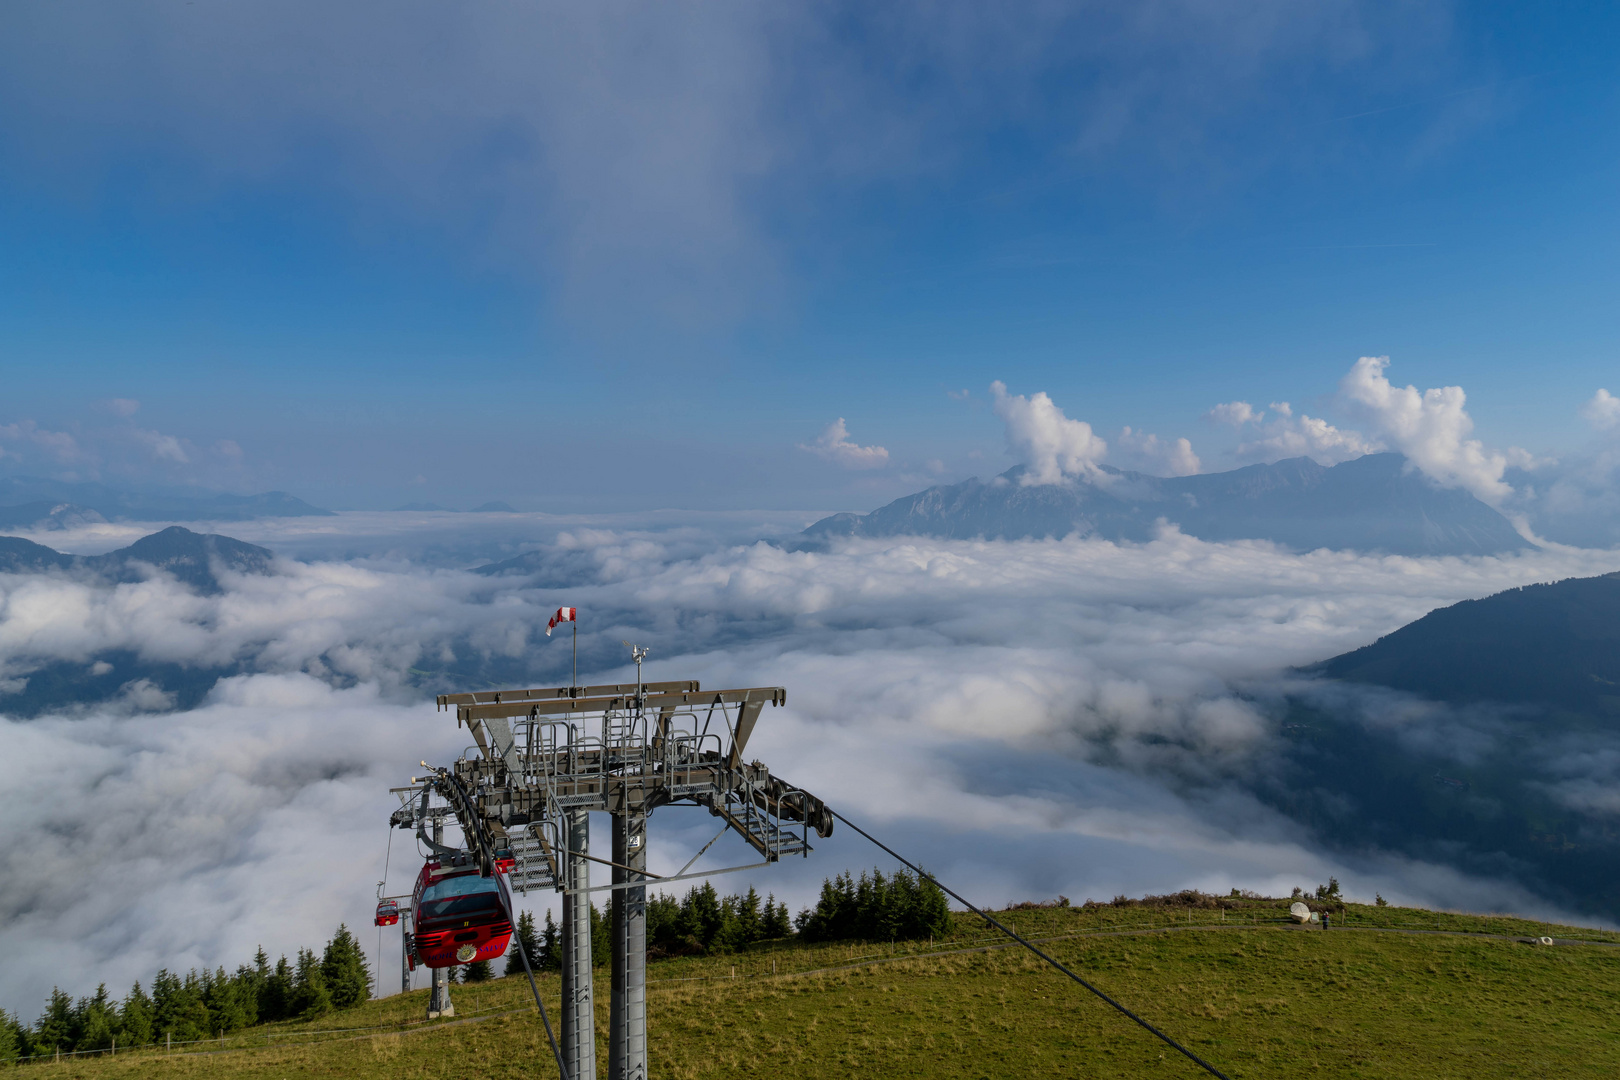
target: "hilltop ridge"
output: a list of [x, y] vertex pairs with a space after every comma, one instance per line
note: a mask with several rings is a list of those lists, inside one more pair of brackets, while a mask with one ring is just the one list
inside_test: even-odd
[[1503, 515], [1464, 490], [1439, 488], [1409, 466], [1403, 455], [1379, 452], [1326, 468], [1306, 456], [1210, 474], [1164, 478], [1103, 466], [1100, 479], [1024, 485], [1025, 467], [1017, 466], [986, 483], [976, 478], [907, 495], [867, 514], [839, 513], [811, 524], [802, 535], [812, 543], [847, 536], [925, 535], [946, 538], [1020, 539], [1076, 535], [1136, 543], [1152, 539], [1161, 520], [1176, 524], [1187, 534], [1212, 541], [1267, 539], [1294, 550], [1345, 549], [1407, 555], [1484, 555], [1532, 549]]

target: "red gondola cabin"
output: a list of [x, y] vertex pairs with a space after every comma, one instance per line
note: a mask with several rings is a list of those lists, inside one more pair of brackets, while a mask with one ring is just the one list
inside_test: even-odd
[[436, 860], [429, 860], [421, 870], [413, 895], [414, 950], [420, 964], [433, 969], [494, 959], [506, 952], [513, 928], [504, 911], [496, 877], [482, 878], [475, 867], [444, 867]]
[[400, 918], [400, 912], [397, 902], [391, 898], [379, 902], [376, 909], [375, 926], [389, 926], [397, 924]]

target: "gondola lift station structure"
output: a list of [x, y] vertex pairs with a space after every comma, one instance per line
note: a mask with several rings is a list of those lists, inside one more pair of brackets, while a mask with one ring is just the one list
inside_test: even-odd
[[[403, 923], [403, 987], [418, 963], [434, 972], [427, 1017], [450, 1016], [448, 969], [503, 953], [513, 931], [511, 894], [550, 889], [562, 894], [560, 1034], [554, 1036], [537, 987], [533, 992], [563, 1080], [597, 1080], [591, 935], [591, 893], [610, 892], [612, 951], [608, 1045], [608, 1080], [647, 1080], [646, 886], [761, 867], [811, 852], [810, 835], [831, 836], [835, 818], [1211, 1075], [1229, 1080], [1219, 1069], [808, 792], [787, 783], [743, 754], [765, 708], [785, 705], [785, 687], [703, 690], [697, 680], [643, 682], [641, 670], [647, 649], [629, 644], [638, 675], [634, 684], [577, 685], [577, 610], [561, 607], [547, 627], [575, 622], [574, 674], [570, 686], [439, 695], [436, 704], [469, 731], [474, 742], [453, 764], [435, 767], [393, 791], [401, 802], [389, 825], [414, 832], [428, 853], [410, 897], [379, 897], [376, 925]], [[721, 821], [720, 830], [677, 874], [661, 876], [647, 872], [647, 820], [663, 806], [701, 807]], [[744, 865], [688, 872], [727, 830], [738, 834], [760, 858]], [[612, 817], [611, 858], [592, 853], [589, 816], [594, 810]], [[445, 819], [461, 827], [462, 847], [445, 844]], [[592, 863], [610, 870], [608, 884], [592, 884]]]
[[[428, 853], [407, 908], [396, 898], [379, 898], [378, 919], [404, 920], [406, 986], [411, 966], [423, 964], [434, 972], [428, 1016], [450, 1015], [448, 968], [503, 952], [512, 932], [511, 893], [552, 890], [562, 894], [562, 1012], [558, 1037], [559, 1067], [572, 1080], [597, 1077], [590, 919], [591, 894], [610, 893], [612, 949], [607, 1076], [613, 1080], [645, 1080], [647, 1073], [646, 980], [646, 885], [764, 866], [811, 852], [810, 835], [830, 836], [834, 818], [822, 800], [772, 775], [765, 763], [744, 758], [750, 737], [766, 708], [785, 705], [784, 687], [703, 690], [697, 680], [642, 682], [643, 648], [632, 646], [636, 683], [560, 687], [444, 694], [436, 698], [440, 711], [452, 711], [474, 740], [461, 757], [393, 790], [402, 803], [389, 819], [392, 827], [413, 831]], [[674, 876], [647, 872], [647, 825], [649, 814], [666, 805], [704, 808], [722, 823], [714, 839], [734, 831], [759, 857], [744, 865], [688, 873], [709, 844]], [[590, 813], [611, 816], [611, 857], [592, 851]], [[459, 826], [464, 842], [458, 848], [444, 842], [445, 818]], [[592, 864], [606, 868], [609, 882], [593, 885]], [[574, 609], [561, 609], [552, 622], [575, 621]]]

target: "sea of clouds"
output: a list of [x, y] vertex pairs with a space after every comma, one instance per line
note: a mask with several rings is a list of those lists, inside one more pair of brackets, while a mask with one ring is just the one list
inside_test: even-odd
[[[28, 719], [0, 717], [0, 788], [10, 828], [0, 859], [0, 1005], [32, 1016], [53, 983], [77, 994], [148, 978], [158, 967], [235, 966], [262, 944], [273, 954], [320, 942], [343, 920], [379, 948], [368, 921], [378, 879], [405, 892], [416, 867], [414, 839], [385, 829], [393, 795], [423, 761], [447, 763], [470, 741], [431, 701], [431, 691], [473, 680], [566, 682], [571, 640], [543, 632], [556, 606], [579, 607], [582, 678], [630, 677], [625, 638], [651, 646], [647, 678], [700, 678], [705, 685], [785, 685], [788, 705], [764, 715], [750, 748], [776, 772], [816, 793], [980, 902], [1241, 887], [1276, 892], [1338, 876], [1353, 896], [1552, 912], [1519, 888], [1396, 857], [1345, 861], [1250, 796], [1233, 778], [1263, 765], [1280, 721], [1268, 706], [1295, 667], [1363, 645], [1441, 605], [1523, 584], [1620, 570], [1620, 552], [1554, 549], [1501, 558], [1414, 558], [1283, 552], [1266, 543], [1209, 544], [1168, 529], [1152, 542], [860, 540], [823, 552], [792, 551], [757, 538], [791, 532], [814, 515], [669, 515], [588, 519], [522, 515], [356, 515], [234, 524], [227, 531], [278, 550], [275, 574], [227, 576], [220, 596], [199, 596], [166, 577], [116, 585], [75, 575], [0, 575], [0, 663], [12, 681], [53, 662], [93, 664], [110, 652], [232, 670], [196, 710], [172, 711], [134, 676], [116, 698]], [[753, 885], [798, 907], [810, 901], [823, 875], [888, 861], [844, 829], [803, 862], [716, 879], [723, 890]], [[652, 870], [671, 873], [711, 837], [715, 822], [696, 810], [668, 808], [653, 819]], [[131, 526], [94, 526], [53, 540], [83, 553], [124, 544]], [[751, 861], [742, 842], [726, 837], [705, 857], [708, 867]], [[529, 552], [518, 571], [482, 576], [467, 566]], [[397, 936], [380, 942], [385, 972], [395, 970]]]

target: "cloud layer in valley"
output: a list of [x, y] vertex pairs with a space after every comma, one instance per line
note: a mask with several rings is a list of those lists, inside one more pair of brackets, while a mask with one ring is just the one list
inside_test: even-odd
[[[696, 539], [624, 520], [558, 530], [512, 573], [484, 575], [393, 559], [278, 564], [275, 575], [232, 578], [222, 595], [199, 598], [165, 578], [115, 586], [61, 575], [0, 577], [0, 646], [14, 680], [41, 663], [91, 664], [110, 654], [230, 668], [198, 710], [155, 714], [132, 694], [27, 720], [5, 720], [4, 795], [21, 816], [0, 868], [0, 944], [12, 958], [4, 1005], [29, 1013], [66, 970], [76, 973], [71, 993], [148, 977], [158, 965], [238, 963], [260, 942], [274, 952], [316, 942], [341, 919], [363, 926], [386, 841], [387, 787], [405, 780], [418, 759], [449, 759], [466, 737], [423, 703], [433, 685], [556, 679], [566, 670], [567, 647], [543, 638], [543, 622], [560, 603], [580, 607], [583, 672], [627, 675], [620, 637], [651, 645], [650, 677], [700, 677], [706, 684], [787, 685], [789, 707], [766, 715], [753, 744], [761, 757], [989, 903], [1060, 893], [1077, 898], [1192, 887], [1284, 889], [1340, 876], [1355, 892], [1471, 906], [1536, 906], [1523, 890], [1396, 858], [1347, 862], [1312, 850], [1299, 831], [1229, 782], [1274, 736], [1261, 693], [1280, 671], [1363, 644], [1438, 605], [1524, 583], [1620, 569], [1616, 553], [1558, 551], [1495, 559], [1371, 558], [1342, 553], [1282, 554], [1264, 544], [1207, 544], [1170, 531], [1151, 543], [859, 541], [820, 554]], [[798, 907], [825, 874], [878, 861], [854, 837], [838, 833], [809, 858], [752, 879]], [[708, 820], [670, 810], [655, 820], [654, 869], [673, 869], [708, 838]], [[408, 876], [412, 844], [396, 836], [392, 887]]]

